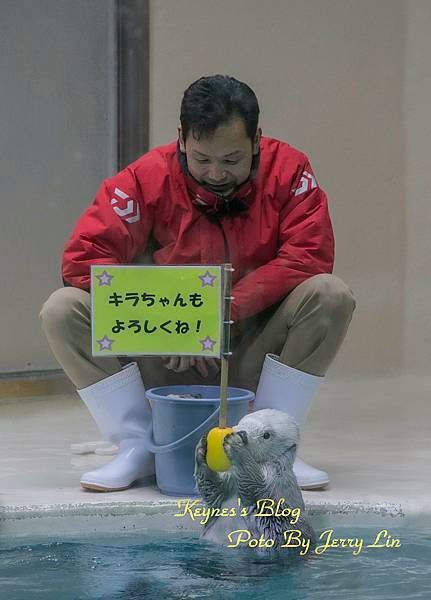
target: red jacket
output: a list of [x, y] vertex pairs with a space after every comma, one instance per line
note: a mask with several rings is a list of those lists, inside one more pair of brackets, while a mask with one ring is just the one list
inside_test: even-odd
[[238, 196], [249, 208], [233, 216], [228, 214], [214, 220], [202, 212], [201, 204], [218, 198], [199, 186], [182, 168], [178, 159], [176, 142], [155, 148], [142, 156], [119, 173], [103, 182], [93, 202], [80, 217], [65, 247], [62, 264], [63, 281], [67, 285], [90, 290], [90, 264], [129, 264], [146, 250], [150, 238], [159, 248], [153, 252], [153, 263], [157, 265], [186, 264], [220, 264], [231, 262], [233, 266], [231, 317], [234, 321], [251, 316], [280, 301], [299, 284], [315, 274], [332, 272], [334, 256], [334, 240], [325, 192], [319, 188], [307, 157], [288, 144], [272, 138], [261, 137], [259, 164], [254, 177], [241, 187]]

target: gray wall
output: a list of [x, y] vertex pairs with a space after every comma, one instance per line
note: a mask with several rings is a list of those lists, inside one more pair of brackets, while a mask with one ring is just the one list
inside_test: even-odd
[[[204, 73], [229, 73], [251, 84], [260, 99], [263, 133], [284, 139], [308, 154], [321, 186], [327, 191], [336, 235], [336, 272], [355, 292], [358, 304], [348, 337], [330, 372], [337, 377], [385, 376], [398, 373], [405, 367], [426, 373], [431, 327], [426, 308], [431, 286], [426, 270], [430, 253], [428, 199], [431, 181], [429, 165], [429, 123], [426, 112], [430, 100], [429, 39], [431, 3], [423, 0], [280, 0], [175, 0], [150, 0], [150, 140], [152, 146], [175, 138], [180, 99], [185, 86]], [[62, 247], [75, 219], [90, 201], [101, 179], [111, 173], [113, 121], [109, 32], [110, 2], [34, 2], [2, 2], [8, 58], [5, 67], [9, 84], [2, 121], [7, 120], [7, 158], [2, 175], [2, 250], [0, 258], [5, 288], [2, 301], [4, 343], [0, 351], [1, 371], [57, 367], [38, 326], [37, 314], [45, 297], [60, 285], [59, 263]]]
[[402, 321], [404, 326], [404, 363], [409, 372], [430, 374], [431, 327], [430, 302], [431, 294], [431, 122], [430, 116], [431, 96], [431, 44], [430, 40], [431, 24], [431, 3], [427, 0], [409, 0], [406, 27], [405, 85], [403, 92], [403, 120], [406, 147], [405, 162], [406, 173], [405, 202], [407, 251], [404, 287], [405, 303]]
[[[328, 192], [336, 239], [336, 272], [355, 291], [358, 307], [346, 341], [331, 370], [338, 375], [372, 375], [396, 373], [403, 365], [404, 272], [405, 240], [406, 233], [404, 128], [402, 120], [405, 59], [406, 3], [396, 0], [273, 0], [265, 3], [260, 0], [219, 0], [215, 2], [196, 0], [153, 0], [151, 19], [151, 140], [154, 145], [173, 137], [182, 90], [201, 74], [226, 72], [246, 81], [254, 88], [260, 100], [264, 133], [286, 140], [309, 154], [320, 185]], [[412, 35], [409, 43], [416, 44]]]
[[114, 172], [114, 124], [113, 34], [112, 1], [105, 0], [1, 0], [1, 64], [0, 146], [3, 152], [0, 163], [1, 203], [0, 270], [2, 278], [0, 372], [58, 367], [40, 330], [38, 315], [42, 304], [51, 291], [61, 286], [60, 265], [62, 247], [79, 215], [90, 201], [101, 179]]

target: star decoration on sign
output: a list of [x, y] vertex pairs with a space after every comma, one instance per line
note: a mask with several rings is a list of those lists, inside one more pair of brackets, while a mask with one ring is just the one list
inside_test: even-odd
[[99, 349], [100, 351], [105, 350], [113, 351], [112, 350], [112, 344], [115, 340], [110, 339], [105, 335], [100, 339], [95, 341], [100, 345]]
[[113, 277], [114, 276], [110, 275], [105, 270], [100, 275], [96, 275], [96, 278], [100, 279], [99, 280], [99, 287], [105, 285], [109, 286], [111, 285], [111, 281]]
[[202, 287], [209, 285], [209, 286], [213, 287], [213, 283], [214, 281], [217, 277], [210, 274], [208, 270], [207, 270], [205, 274], [206, 275], [197, 276], [201, 279], [202, 285]]
[[198, 340], [200, 341], [198, 342], [202, 344], [202, 350], [209, 350], [213, 351], [214, 345], [216, 344], [216, 340], [212, 340], [209, 336], [206, 336], [206, 338], [202, 340]]

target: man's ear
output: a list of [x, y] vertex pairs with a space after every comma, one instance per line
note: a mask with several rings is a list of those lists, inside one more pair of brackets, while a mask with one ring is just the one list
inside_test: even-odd
[[181, 126], [178, 126], [177, 130], [178, 132], [178, 138], [180, 149], [181, 152], [185, 153], [185, 142], [184, 140]]
[[259, 127], [256, 132], [256, 134], [253, 143], [253, 155], [257, 155], [259, 152], [260, 147], [260, 143], [262, 132], [261, 128]]

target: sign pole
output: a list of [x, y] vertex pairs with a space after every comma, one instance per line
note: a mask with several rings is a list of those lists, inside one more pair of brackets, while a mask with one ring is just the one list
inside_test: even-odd
[[223, 312], [223, 341], [221, 355], [221, 370], [220, 393], [220, 401], [219, 428], [227, 428], [227, 409], [228, 407], [227, 400], [229, 357], [233, 354], [230, 350], [230, 326], [234, 321], [230, 321], [231, 304], [231, 300], [235, 298], [231, 295], [231, 274], [234, 270], [231, 263], [225, 263], [223, 274], [223, 297], [224, 301]]

